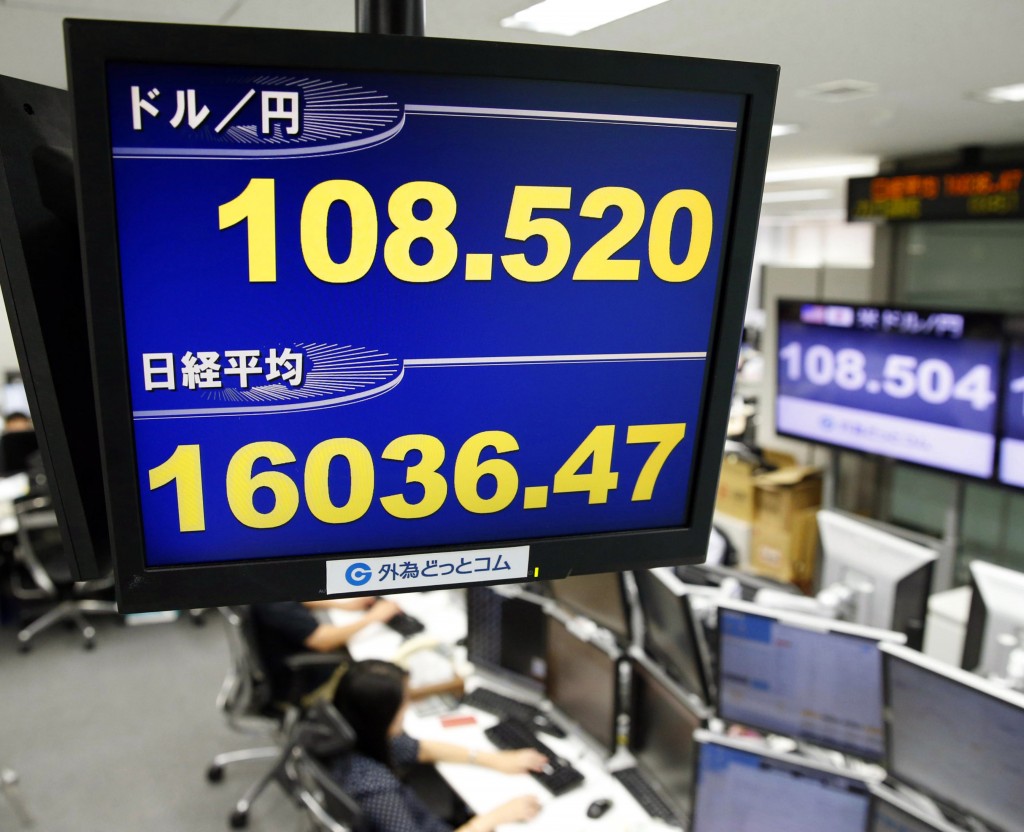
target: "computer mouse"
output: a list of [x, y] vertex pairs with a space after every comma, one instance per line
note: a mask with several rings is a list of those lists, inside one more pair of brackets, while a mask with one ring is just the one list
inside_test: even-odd
[[587, 817], [593, 819], [597, 819], [603, 816], [612, 806], [612, 800], [605, 798], [600, 798], [591, 803], [587, 810]]

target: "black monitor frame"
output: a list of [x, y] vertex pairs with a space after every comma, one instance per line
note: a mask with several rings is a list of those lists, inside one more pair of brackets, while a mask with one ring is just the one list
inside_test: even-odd
[[[623, 710], [622, 693], [619, 674], [622, 655], [614, 655], [604, 648], [592, 642], [581, 638], [564, 622], [559, 617], [549, 616], [547, 620], [547, 631], [548, 671], [545, 686], [545, 695], [558, 711], [585, 732], [595, 746], [599, 747], [609, 756], [615, 752], [618, 741], [618, 719]], [[562, 630], [564, 635], [579, 643], [582, 649], [600, 653], [611, 667], [612, 709], [610, 722], [606, 727], [610, 733], [603, 738], [589, 732], [586, 727], [576, 719], [574, 715], [563, 710], [558, 702], [551, 698], [551, 690], [559, 672], [559, 665], [551, 660], [554, 640], [552, 636], [552, 629]]]
[[[633, 635], [632, 606], [621, 574], [616, 572], [606, 572], [573, 576], [550, 582], [549, 587], [554, 602], [568, 612], [588, 619], [612, 634], [619, 646], [628, 646]], [[602, 611], [595, 612], [592, 606], [579, 602], [573, 598], [562, 581], [572, 581], [578, 578], [589, 581], [595, 581], [601, 578], [615, 581], [615, 588], [610, 602], [618, 604], [623, 616], [622, 627], [615, 626], [611, 627], [607, 626], [613, 616], [603, 616]]]
[[[70, 86], [74, 103], [79, 204], [82, 220], [91, 333], [120, 609], [134, 611], [325, 597], [325, 563], [336, 559], [462, 550], [513, 543], [530, 545], [529, 577], [547, 579], [583, 572], [605, 572], [637, 567], [703, 561], [706, 551], [748, 290], [779, 70], [776, 66], [582, 49], [373, 35], [67, 20], [65, 26]], [[744, 99], [734, 165], [733, 195], [723, 233], [722, 276], [717, 293], [699, 429], [695, 431], [692, 483], [687, 526], [454, 546], [309, 556], [296, 554], [276, 559], [154, 568], [146, 564], [132, 425], [118, 253], [105, 68], [112, 61], [390, 71], [572, 81], [689, 90], [738, 95]]]
[[[696, 775], [696, 746], [692, 739], [689, 748], [691, 771], [691, 787], [685, 795], [677, 794], [667, 794], [668, 790], [662, 783], [657, 773], [648, 766], [637, 752], [636, 732], [639, 716], [639, 703], [640, 695], [638, 678], [641, 674], [672, 697], [681, 707], [693, 715], [697, 724], [695, 732], [705, 727], [709, 713], [703, 710], [698, 710], [680, 691], [676, 682], [665, 674], [663, 668], [644, 658], [632, 656], [630, 660], [631, 674], [629, 750], [636, 760], [638, 768], [657, 783], [659, 792], [680, 819], [688, 822], [692, 814], [693, 781]], [[644, 679], [640, 684], [648, 684], [648, 680]]]
[[[698, 698], [705, 704], [711, 704], [713, 700], [712, 692], [714, 684], [711, 671], [707, 664], [698, 633], [699, 624], [695, 617], [691, 606], [689, 592], [684, 591], [678, 594], [655, 573], [641, 578], [636, 570], [633, 577], [637, 584], [637, 598], [643, 621], [643, 651], [654, 661], [660, 664], [668, 675], [679, 685]], [[680, 617], [684, 622], [685, 633], [681, 634], [680, 650], [692, 654], [695, 679], [683, 679], [684, 674], [667, 651], [658, 644], [656, 637], [652, 637], [650, 623], [652, 616], [645, 601], [646, 592], [640, 587], [644, 580], [657, 581], [661, 585], [659, 590], [671, 596]]]
[[0, 77], [0, 282], [29, 407], [38, 437], [43, 466], [71, 575], [78, 580], [101, 578], [110, 573], [111, 561], [91, 363], [86, 346], [86, 326], [72, 165], [71, 103], [66, 91], [12, 78]]
[[[466, 637], [467, 659], [478, 668], [512, 683], [539, 693], [544, 690], [544, 679], [514, 668], [512, 661], [507, 658], [514, 650], [535, 647], [540, 642], [542, 648], [535, 657], [546, 661], [547, 616], [543, 602], [528, 599], [534, 597], [532, 593], [523, 593], [509, 597], [496, 593], [492, 588], [479, 586], [468, 586], [466, 598], [468, 633]], [[478, 648], [481, 635], [473, 632], [473, 606], [478, 603], [495, 605], [491, 611], [498, 617], [501, 636], [497, 661], [481, 656]], [[506, 624], [512, 618], [520, 628], [515, 632], [507, 632]], [[536, 630], [537, 626], [541, 631], [539, 635]], [[534, 652], [528, 649], [522, 652]]]

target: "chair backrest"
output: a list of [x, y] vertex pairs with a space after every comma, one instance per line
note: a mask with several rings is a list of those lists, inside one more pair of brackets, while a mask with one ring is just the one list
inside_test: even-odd
[[249, 607], [245, 606], [219, 607], [226, 624], [229, 645], [230, 667], [217, 701], [218, 707], [226, 713], [230, 725], [237, 730], [246, 731], [245, 719], [253, 717], [271, 717], [272, 694], [266, 670], [262, 660]]
[[4, 475], [27, 471], [29, 467], [29, 459], [32, 454], [38, 451], [38, 438], [34, 430], [6, 432], [0, 435], [0, 472]]
[[309, 816], [320, 828], [329, 832], [361, 832], [365, 825], [360, 806], [340, 785], [331, 774], [329, 767], [351, 751], [355, 744], [355, 733], [348, 723], [331, 703], [322, 701], [312, 706], [292, 729], [290, 739], [291, 746], [286, 771], [295, 799], [306, 809]]

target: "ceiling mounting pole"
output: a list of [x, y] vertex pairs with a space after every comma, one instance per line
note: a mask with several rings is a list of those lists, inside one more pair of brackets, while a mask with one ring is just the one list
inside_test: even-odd
[[360, 33], [424, 36], [425, 0], [356, 0], [355, 16], [356, 20], [356, 31]]

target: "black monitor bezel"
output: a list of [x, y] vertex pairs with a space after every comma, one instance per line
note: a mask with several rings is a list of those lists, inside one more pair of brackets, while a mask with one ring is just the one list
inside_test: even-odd
[[312, 556], [298, 554], [278, 559], [154, 568], [146, 566], [136, 474], [119, 274], [105, 65], [109, 61], [366, 70], [573, 81], [689, 90], [738, 95], [745, 99], [734, 170], [734, 186], [722, 251], [722, 278], [717, 294], [701, 424], [696, 436], [688, 526], [514, 541], [530, 545], [530, 578], [550, 579], [582, 572], [599, 572], [703, 560], [708, 539], [750, 275], [778, 78], [776, 66], [557, 47], [356, 34], [69, 20], [65, 22], [70, 87], [74, 103], [79, 204], [82, 220], [90, 323], [120, 608], [129, 611], [325, 597], [325, 562], [337, 559], [463, 550], [511, 543], [500, 540], [481, 544]]
[[[964, 309], [957, 310], [925, 304], [850, 302], [839, 300], [833, 301], [816, 298], [799, 298], [786, 296], [777, 298], [775, 312], [775, 384], [771, 394], [773, 426], [777, 436], [877, 460], [889, 460], [896, 464], [972, 482], [1017, 490], [1021, 490], [1016, 486], [1002, 481], [999, 477], [1003, 420], [1003, 380], [1006, 369], [1010, 341], [1005, 332], [1005, 317], [1000, 313], [986, 310]], [[996, 337], [1001, 343], [994, 406], [996, 410], [996, 419], [992, 433], [995, 444], [992, 457], [993, 469], [990, 477], [982, 477], [951, 470], [943, 467], [879, 454], [846, 445], [826, 442], [799, 434], [780, 430], [778, 426], [778, 325], [782, 318], [782, 306], [796, 307], [804, 304], [846, 306], [857, 308], [880, 308], [905, 311], [951, 312], [968, 316], [988, 319], [987, 323], [996, 330]]]
[[[622, 694], [619, 676], [619, 668], [623, 658], [621, 654], [617, 656], [591, 641], [581, 638], [570, 628], [569, 624], [557, 616], [549, 615], [547, 619], [547, 642], [546, 646], [548, 671], [544, 686], [545, 698], [549, 700], [553, 706], [584, 733], [595, 746], [602, 749], [609, 757], [614, 754], [618, 744], [618, 718], [623, 709]], [[561, 628], [568, 636], [587, 648], [604, 655], [612, 669], [612, 716], [608, 741], [589, 733], [585, 727], [575, 719], [573, 715], [562, 710], [559, 704], [551, 698], [552, 667], [556, 665], [551, 660], [552, 641], [551, 632], [553, 627]]]
[[[637, 767], [648, 777], [655, 779], [664, 797], [668, 791], [652, 769], [636, 752], [635, 737], [636, 714], [638, 710], [639, 691], [637, 680], [640, 675], [647, 677], [675, 698], [679, 704], [691, 713], [699, 723], [693, 735], [707, 726], [707, 712], [698, 711], [685, 696], [672, 688], [678, 685], [670, 678], [661, 678], [665, 675], [655, 662], [643, 660], [631, 655], [630, 660], [631, 675], [630, 698], [630, 727], [628, 747], [636, 762]], [[675, 795], [668, 795], [667, 801], [675, 814], [682, 820], [688, 823], [692, 816], [693, 807], [691, 802], [688, 809], [678, 803], [679, 797]], [[696, 743], [691, 735], [690, 752], [691, 774], [691, 789], [684, 799], [692, 800], [694, 783], [697, 770], [697, 750]]]
[[[675, 665], [663, 651], [656, 646], [652, 648], [650, 618], [636, 574], [642, 570], [634, 570], [634, 578], [636, 582], [637, 600], [643, 623], [643, 643], [642, 648], [645, 654], [664, 668], [666, 672], [677, 684], [696, 696], [705, 704], [710, 706], [714, 700], [711, 692], [712, 684], [712, 671], [707, 665], [706, 658], [701, 649], [697, 628], [699, 624], [694, 615], [688, 591], [677, 595], [665, 584], [665, 591], [672, 594], [680, 608], [680, 613], [687, 622], [687, 631], [683, 648], [692, 651], [700, 690], [690, 690], [686, 682], [681, 678]], [[661, 581], [657, 575], [652, 573], [651, 580]]]
[[569, 580], [579, 576], [571, 575], [549, 582], [551, 596], [554, 603], [568, 612], [586, 618], [612, 635], [620, 646], [629, 646], [633, 635], [632, 606], [624, 582], [622, 573], [616, 572], [606, 572], [604, 573], [584, 573], [588, 576], [605, 575], [615, 579], [616, 585], [615, 595], [623, 614], [624, 631], [607, 627], [593, 616], [592, 610], [583, 605], [561, 597], [557, 588], [558, 581]]
[[[13, 191], [5, 169], [6, 163], [0, 151], [0, 282], [29, 408], [37, 434], [49, 492], [72, 577], [77, 580], [100, 579], [111, 574], [110, 542], [106, 538], [106, 507], [84, 491], [100, 482], [92, 469], [100, 463], [98, 448], [93, 459], [83, 457], [81, 442], [70, 436], [66, 426], [69, 419], [78, 419], [79, 429], [91, 434], [91, 427], [82, 423], [97, 419], [92, 398], [82, 401], [59, 386], [57, 364], [67, 363], [66, 344], [47, 343], [40, 307], [48, 293], [30, 267], [23, 245], [17, 212], [49, 208], [44, 205], [16, 205], [12, 200], [25, 198]], [[26, 114], [51, 123], [62, 109], [67, 114], [68, 148], [72, 139], [71, 104], [66, 91], [18, 79], [0, 77], [0, 96], [21, 98]], [[71, 359], [86, 370], [88, 357], [80, 353]], [[15, 125], [5, 123], [3, 130], [16, 130]], [[75, 196], [69, 191], [67, 195], [69, 205]]]

